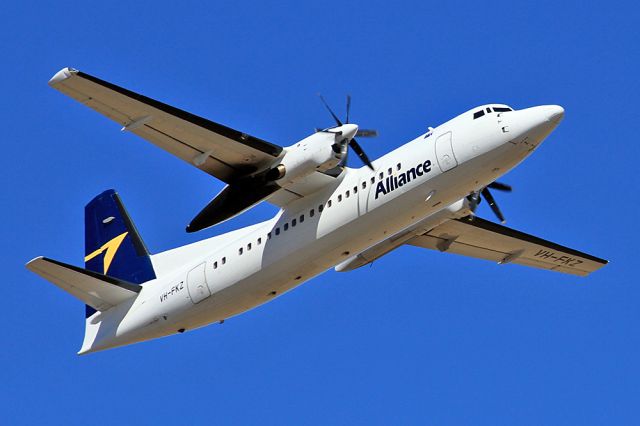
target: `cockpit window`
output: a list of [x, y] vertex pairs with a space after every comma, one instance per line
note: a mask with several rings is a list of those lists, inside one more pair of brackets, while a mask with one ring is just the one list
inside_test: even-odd
[[473, 116], [473, 118], [474, 120], [481, 117], [485, 114], [484, 110], [480, 110], [476, 112], [475, 112]]
[[493, 108], [486, 107], [486, 109], [482, 109], [477, 111], [473, 114], [473, 118], [474, 120], [479, 118], [485, 115], [485, 114], [489, 114], [493, 112], [497, 113], [513, 111], [514, 110], [509, 107], [491, 107]]

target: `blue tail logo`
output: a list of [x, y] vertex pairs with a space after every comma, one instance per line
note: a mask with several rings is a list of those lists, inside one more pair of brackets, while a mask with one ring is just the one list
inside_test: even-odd
[[[107, 190], [94, 198], [85, 206], [85, 268], [89, 270], [123, 280], [135, 284], [140, 284], [156, 278], [149, 253], [137, 230], [118, 195], [114, 190]], [[93, 314], [93, 309], [88, 307], [87, 315]]]
[[85, 263], [91, 260], [104, 252], [103, 263], [103, 274], [107, 275], [110, 266], [112, 261], [122, 242], [125, 238], [129, 232], [124, 232], [109, 241], [97, 250], [91, 253], [85, 257]]

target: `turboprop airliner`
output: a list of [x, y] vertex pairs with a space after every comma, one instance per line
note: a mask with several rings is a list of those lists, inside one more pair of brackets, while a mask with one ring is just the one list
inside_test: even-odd
[[[27, 263], [26, 267], [86, 303], [85, 336], [79, 355], [183, 332], [227, 319], [274, 299], [331, 267], [341, 273], [359, 268], [404, 245], [484, 259], [501, 264], [515, 264], [586, 277], [608, 261], [475, 216], [477, 206], [484, 198], [502, 224], [505, 219], [490, 190], [510, 191], [510, 186], [495, 181], [534, 152], [564, 118], [564, 108], [553, 104], [516, 110], [504, 104], [480, 105], [418, 136], [412, 141], [371, 162], [355, 138], [376, 134], [349, 122], [349, 98], [344, 122], [324, 103], [336, 123], [288, 146], [277, 145], [168, 105], [71, 68], [63, 68], [48, 82], [52, 87], [117, 122], [123, 131], [135, 134], [227, 184], [188, 224], [186, 231], [195, 232], [227, 220], [266, 200], [281, 210], [270, 220], [157, 254], [149, 253], [116, 191], [107, 189], [85, 206], [85, 267], [71, 265], [40, 256]], [[361, 168], [346, 167], [346, 158], [350, 149], [365, 163]]]

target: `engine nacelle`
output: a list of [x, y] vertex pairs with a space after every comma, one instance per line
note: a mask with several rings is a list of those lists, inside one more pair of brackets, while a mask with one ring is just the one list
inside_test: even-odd
[[346, 153], [347, 148], [346, 144], [335, 142], [339, 141], [340, 135], [327, 132], [318, 132], [306, 138], [291, 146], [285, 148], [285, 154], [281, 161], [267, 173], [267, 180], [275, 181], [282, 186], [296, 182], [316, 171], [324, 172], [338, 166]]

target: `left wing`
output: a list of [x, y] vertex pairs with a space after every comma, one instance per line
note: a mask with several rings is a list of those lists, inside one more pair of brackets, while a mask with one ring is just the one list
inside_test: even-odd
[[254, 172], [265, 169], [275, 161], [283, 151], [282, 147], [206, 119], [110, 83], [72, 68], [65, 68], [54, 75], [49, 84], [56, 89], [120, 124], [123, 130], [130, 131], [211, 175], [227, 183], [231, 183]]
[[607, 264], [606, 260], [569, 248], [557, 244], [489, 221], [476, 217], [471, 220], [467, 218], [450, 220], [424, 234], [411, 238], [406, 244], [483, 259], [494, 261], [501, 264], [512, 263], [582, 276], [586, 276]]
[[276, 184], [261, 186], [260, 178], [284, 153], [284, 148], [134, 92], [72, 68], [64, 68], [53, 76], [49, 82], [52, 87], [120, 124], [123, 131], [130, 131], [168, 152], [228, 184], [218, 200], [213, 200], [194, 220], [189, 226], [189, 230], [198, 230], [234, 216], [264, 199], [281, 207], [336, 182], [335, 176], [318, 172], [313, 173], [300, 182], [283, 188]]

